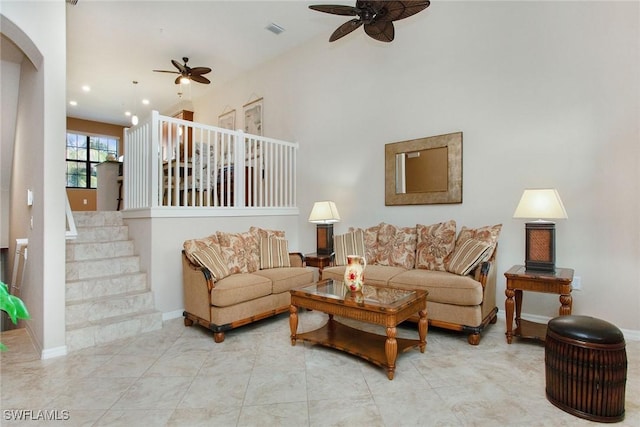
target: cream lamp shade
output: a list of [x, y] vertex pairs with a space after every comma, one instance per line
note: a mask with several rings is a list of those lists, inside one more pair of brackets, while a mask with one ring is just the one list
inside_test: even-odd
[[336, 206], [333, 201], [322, 201], [318, 202], [315, 202], [312, 210], [308, 219], [309, 222], [321, 224], [327, 224], [336, 223], [340, 221], [341, 219]]
[[525, 267], [527, 271], [538, 271], [550, 273], [555, 273], [555, 258], [556, 254], [555, 243], [555, 223], [548, 220], [559, 219], [564, 219], [568, 217], [560, 197], [556, 189], [525, 189], [514, 214], [514, 218], [520, 218], [537, 219], [525, 224], [525, 235], [526, 239], [525, 254]]
[[334, 250], [333, 241], [333, 224], [339, 222], [341, 219], [334, 201], [322, 201], [318, 202], [315, 202], [309, 217], [308, 221], [317, 224], [317, 255], [332, 255]]
[[544, 219], [564, 219], [568, 218], [567, 214], [557, 189], [525, 189], [513, 216], [515, 218]]

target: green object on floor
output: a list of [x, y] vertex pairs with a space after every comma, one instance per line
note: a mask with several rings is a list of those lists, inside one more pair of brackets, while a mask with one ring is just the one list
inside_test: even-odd
[[[30, 316], [24, 302], [19, 298], [9, 293], [7, 285], [0, 281], [0, 310], [5, 311], [9, 316], [13, 323], [17, 324], [18, 319], [29, 319]], [[7, 348], [0, 341], [0, 351], [5, 351]]]

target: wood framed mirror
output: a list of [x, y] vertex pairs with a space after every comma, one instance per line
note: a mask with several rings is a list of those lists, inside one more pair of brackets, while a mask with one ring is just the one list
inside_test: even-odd
[[385, 206], [395, 205], [442, 204], [462, 203], [462, 132], [448, 134], [386, 144], [385, 149]]

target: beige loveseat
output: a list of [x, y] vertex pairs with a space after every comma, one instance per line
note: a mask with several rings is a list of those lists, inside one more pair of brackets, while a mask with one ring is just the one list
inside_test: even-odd
[[290, 305], [290, 289], [312, 283], [313, 279], [312, 271], [305, 268], [302, 255], [298, 253], [288, 253], [287, 242], [284, 238], [284, 233], [252, 227], [247, 233], [228, 233], [218, 232], [205, 238], [188, 240], [184, 242], [182, 254], [184, 305], [184, 321], [186, 326], [191, 326], [194, 322], [213, 331], [215, 343], [224, 341], [226, 331], [268, 317], [287, 311]]
[[473, 229], [463, 227], [457, 235], [455, 220], [426, 226], [398, 227], [384, 223], [365, 229], [350, 229], [348, 233], [334, 237], [335, 266], [323, 269], [323, 279], [343, 280], [347, 253], [365, 256], [367, 263], [364, 273], [365, 283], [401, 288], [428, 290], [427, 305], [427, 316], [430, 325], [468, 333], [468, 343], [475, 345], [479, 344], [481, 331], [490, 323], [495, 323], [497, 319], [496, 293], [496, 272], [495, 261], [498, 237], [502, 225], [497, 225]]

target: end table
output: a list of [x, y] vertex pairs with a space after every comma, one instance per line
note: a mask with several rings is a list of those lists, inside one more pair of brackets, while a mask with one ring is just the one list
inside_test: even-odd
[[319, 269], [319, 280], [322, 280], [322, 272], [323, 268], [328, 267], [333, 265], [334, 254], [324, 255], [319, 255], [316, 253], [304, 254], [305, 262], [307, 266], [315, 267]]
[[[570, 315], [572, 307], [571, 285], [574, 271], [568, 268], [556, 268], [555, 272], [542, 272], [526, 270], [524, 265], [516, 265], [504, 273], [506, 279], [505, 300], [506, 322], [506, 341], [511, 344], [513, 336], [536, 339], [544, 341], [546, 336], [546, 325], [521, 319], [523, 291], [528, 291], [559, 294], [560, 307], [558, 315]], [[515, 304], [515, 317], [516, 329], [513, 331], [514, 311]]]

